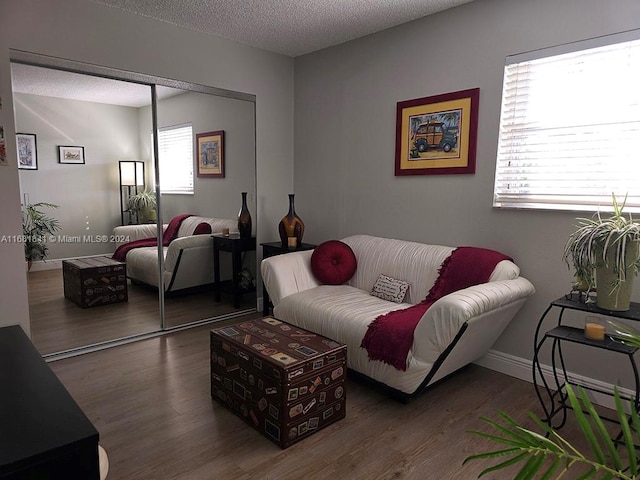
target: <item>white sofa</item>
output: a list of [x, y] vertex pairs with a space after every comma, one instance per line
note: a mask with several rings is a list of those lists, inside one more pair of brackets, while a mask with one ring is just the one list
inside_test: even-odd
[[[183, 220], [178, 230], [177, 237], [167, 246], [163, 247], [164, 261], [162, 276], [164, 289], [167, 293], [208, 284], [214, 284], [213, 240], [211, 235], [217, 233], [222, 233], [222, 228], [229, 228], [231, 233], [238, 233], [237, 224], [237, 219], [221, 219], [196, 216], [190, 216]], [[135, 281], [158, 287], [158, 246], [136, 248], [128, 251], [126, 256], [127, 276]], [[113, 231], [116, 242], [116, 248], [125, 243], [133, 241], [157, 236], [156, 224], [142, 224], [119, 226], [115, 227]], [[213, 231], [209, 234], [193, 235], [194, 230], [201, 223], [208, 223]], [[221, 271], [225, 280], [224, 272], [231, 272], [230, 266], [225, 266]], [[167, 229], [167, 224], [163, 224], [163, 231]]]
[[[394, 395], [406, 400], [419, 393], [428, 386], [481, 357], [488, 351], [524, 303], [535, 291], [533, 285], [519, 274], [519, 268], [511, 261], [503, 260], [496, 266], [487, 283], [474, 286], [444, 296], [435, 302], [421, 318], [414, 332], [414, 341], [407, 358], [407, 369], [403, 371], [381, 361], [369, 360], [367, 350], [360, 346], [369, 325], [376, 317], [394, 310], [403, 309], [424, 300], [438, 276], [439, 267], [455, 248], [361, 235], [356, 235], [341, 240], [353, 249], [357, 262], [357, 269], [352, 278], [344, 285], [321, 285], [312, 274], [310, 261], [313, 251], [294, 252], [264, 259], [261, 265], [262, 278], [274, 307], [274, 317], [328, 337], [347, 345], [348, 367], [387, 387]], [[380, 273], [411, 283], [403, 303], [397, 304], [369, 294]]]

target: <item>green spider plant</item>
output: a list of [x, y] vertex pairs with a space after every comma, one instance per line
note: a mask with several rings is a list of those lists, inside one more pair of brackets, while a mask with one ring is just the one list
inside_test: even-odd
[[574, 266], [577, 288], [589, 292], [595, 287], [594, 270], [598, 267], [604, 265], [612, 268], [616, 279], [611, 287], [611, 293], [615, 293], [625, 279], [630, 267], [633, 274], [637, 273], [640, 261], [637, 255], [630, 259], [626, 249], [631, 243], [640, 241], [640, 224], [635, 223], [631, 215], [623, 216], [623, 211], [627, 198], [620, 204], [612, 194], [614, 212], [612, 216], [605, 218], [598, 211], [593, 218], [577, 218], [579, 229], [570, 235], [564, 247], [563, 259], [569, 266]]
[[[640, 417], [630, 400], [627, 414], [618, 390], [614, 386], [614, 395], [617, 419], [620, 424], [621, 434], [620, 442], [626, 455], [622, 457], [606, 429], [603, 421], [581, 387], [575, 392], [571, 385], [566, 384], [566, 392], [578, 425], [590, 447], [590, 454], [582, 453], [554, 429], [530, 412], [528, 414], [544, 433], [542, 434], [523, 428], [505, 412], [497, 411], [500, 419], [495, 421], [485, 417], [480, 418], [493, 427], [496, 433], [474, 431], [468, 432], [486, 438], [502, 446], [500, 449], [467, 457], [464, 463], [474, 460], [495, 458], [503, 460], [499, 463], [480, 472], [478, 478], [490, 473], [521, 463], [522, 467], [514, 478], [518, 480], [527, 480], [537, 478], [545, 480], [560, 479], [570, 470], [579, 472], [579, 479], [607, 479], [640, 480], [640, 469], [635, 445], [640, 444]], [[640, 348], [640, 332], [616, 321], [608, 320], [613, 330], [610, 337], [627, 345]]]

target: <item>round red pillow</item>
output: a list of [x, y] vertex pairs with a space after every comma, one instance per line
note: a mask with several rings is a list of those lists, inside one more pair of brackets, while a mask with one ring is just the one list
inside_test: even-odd
[[212, 228], [210, 224], [205, 222], [202, 222], [198, 224], [194, 230], [193, 235], [211, 234], [212, 232]]
[[339, 285], [348, 281], [356, 271], [357, 263], [355, 255], [352, 249], [346, 244], [337, 240], [331, 240], [318, 245], [314, 250], [311, 259], [311, 269], [313, 274], [317, 280], [324, 284]]

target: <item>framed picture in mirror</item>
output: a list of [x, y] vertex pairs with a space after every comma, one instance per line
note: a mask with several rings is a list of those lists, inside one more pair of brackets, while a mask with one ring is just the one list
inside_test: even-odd
[[37, 163], [37, 147], [36, 134], [16, 133], [18, 160], [18, 169], [36, 170], [38, 168]]
[[224, 178], [224, 130], [196, 134], [197, 154], [197, 177], [217, 177]]
[[84, 147], [80, 146], [58, 146], [59, 163], [64, 164], [84, 164], [85, 162]]

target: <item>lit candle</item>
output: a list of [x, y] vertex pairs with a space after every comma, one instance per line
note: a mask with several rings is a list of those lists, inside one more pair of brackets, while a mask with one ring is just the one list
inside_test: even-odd
[[604, 340], [605, 336], [605, 326], [600, 324], [595, 323], [591, 323], [587, 322], [589, 323], [585, 323], [585, 336], [590, 339], [597, 340]]
[[296, 248], [297, 246], [297, 238], [295, 237], [288, 237], [288, 247], [291, 248]]

